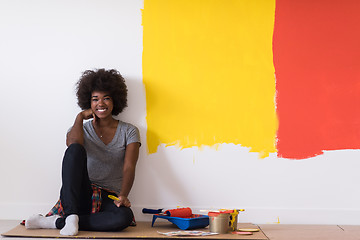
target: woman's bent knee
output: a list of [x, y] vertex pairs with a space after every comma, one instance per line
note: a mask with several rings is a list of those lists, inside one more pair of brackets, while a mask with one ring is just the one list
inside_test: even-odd
[[128, 227], [132, 222], [134, 218], [134, 217], [133, 213], [131, 209], [127, 207], [119, 207], [115, 213], [115, 220], [113, 228], [117, 231], [120, 231]]
[[82, 145], [78, 143], [74, 143], [70, 145], [69, 145], [66, 151], [67, 152], [71, 154], [82, 154], [86, 153], [86, 151], [83, 145]]
[[72, 161], [78, 162], [82, 160], [82, 161], [86, 162], [87, 157], [85, 148], [80, 144], [76, 143], [69, 145], [65, 153], [63, 160], [65, 162], [74, 162]]

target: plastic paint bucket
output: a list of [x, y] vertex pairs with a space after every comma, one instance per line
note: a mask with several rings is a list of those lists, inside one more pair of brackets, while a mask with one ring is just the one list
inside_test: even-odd
[[209, 219], [209, 226], [210, 232], [222, 234], [227, 233], [229, 230], [230, 213], [224, 212], [210, 212], [208, 213]]

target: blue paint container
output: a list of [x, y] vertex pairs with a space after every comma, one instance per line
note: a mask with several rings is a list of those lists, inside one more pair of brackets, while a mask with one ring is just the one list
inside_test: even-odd
[[166, 215], [156, 214], [154, 216], [153, 214], [152, 226], [153, 228], [154, 223], [157, 218], [161, 218], [165, 219], [174, 224], [182, 230], [187, 230], [192, 229], [203, 228], [209, 225], [209, 218], [207, 215], [193, 214], [192, 213], [192, 217], [187, 218], [175, 217], [171, 217]]

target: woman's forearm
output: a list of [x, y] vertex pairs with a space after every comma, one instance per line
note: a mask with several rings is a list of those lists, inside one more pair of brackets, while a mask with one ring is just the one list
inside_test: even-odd
[[128, 197], [128, 196], [133, 185], [133, 184], [135, 177], [135, 168], [131, 169], [125, 169], [123, 172], [123, 179], [121, 191], [119, 195], [122, 196]]
[[126, 148], [124, 163], [123, 172], [123, 180], [120, 195], [123, 196], [127, 197], [130, 192], [131, 188], [132, 188], [135, 177], [135, 170], [139, 154], [139, 143], [130, 143]]
[[74, 143], [78, 143], [83, 145], [84, 141], [83, 122], [84, 119], [81, 112], [76, 117], [75, 121], [70, 131], [67, 135], [66, 142], [67, 146], [68, 146]]

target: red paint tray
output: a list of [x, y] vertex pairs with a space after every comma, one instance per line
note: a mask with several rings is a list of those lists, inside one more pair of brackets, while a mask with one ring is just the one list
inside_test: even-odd
[[193, 214], [192, 215], [192, 216], [188, 218], [174, 217], [169, 216], [160, 214], [155, 214], [154, 216], [153, 214], [152, 226], [153, 228], [154, 223], [157, 218], [161, 218], [165, 219], [174, 224], [182, 230], [195, 229], [199, 228], [203, 228], [209, 225], [209, 218], [207, 215]]

